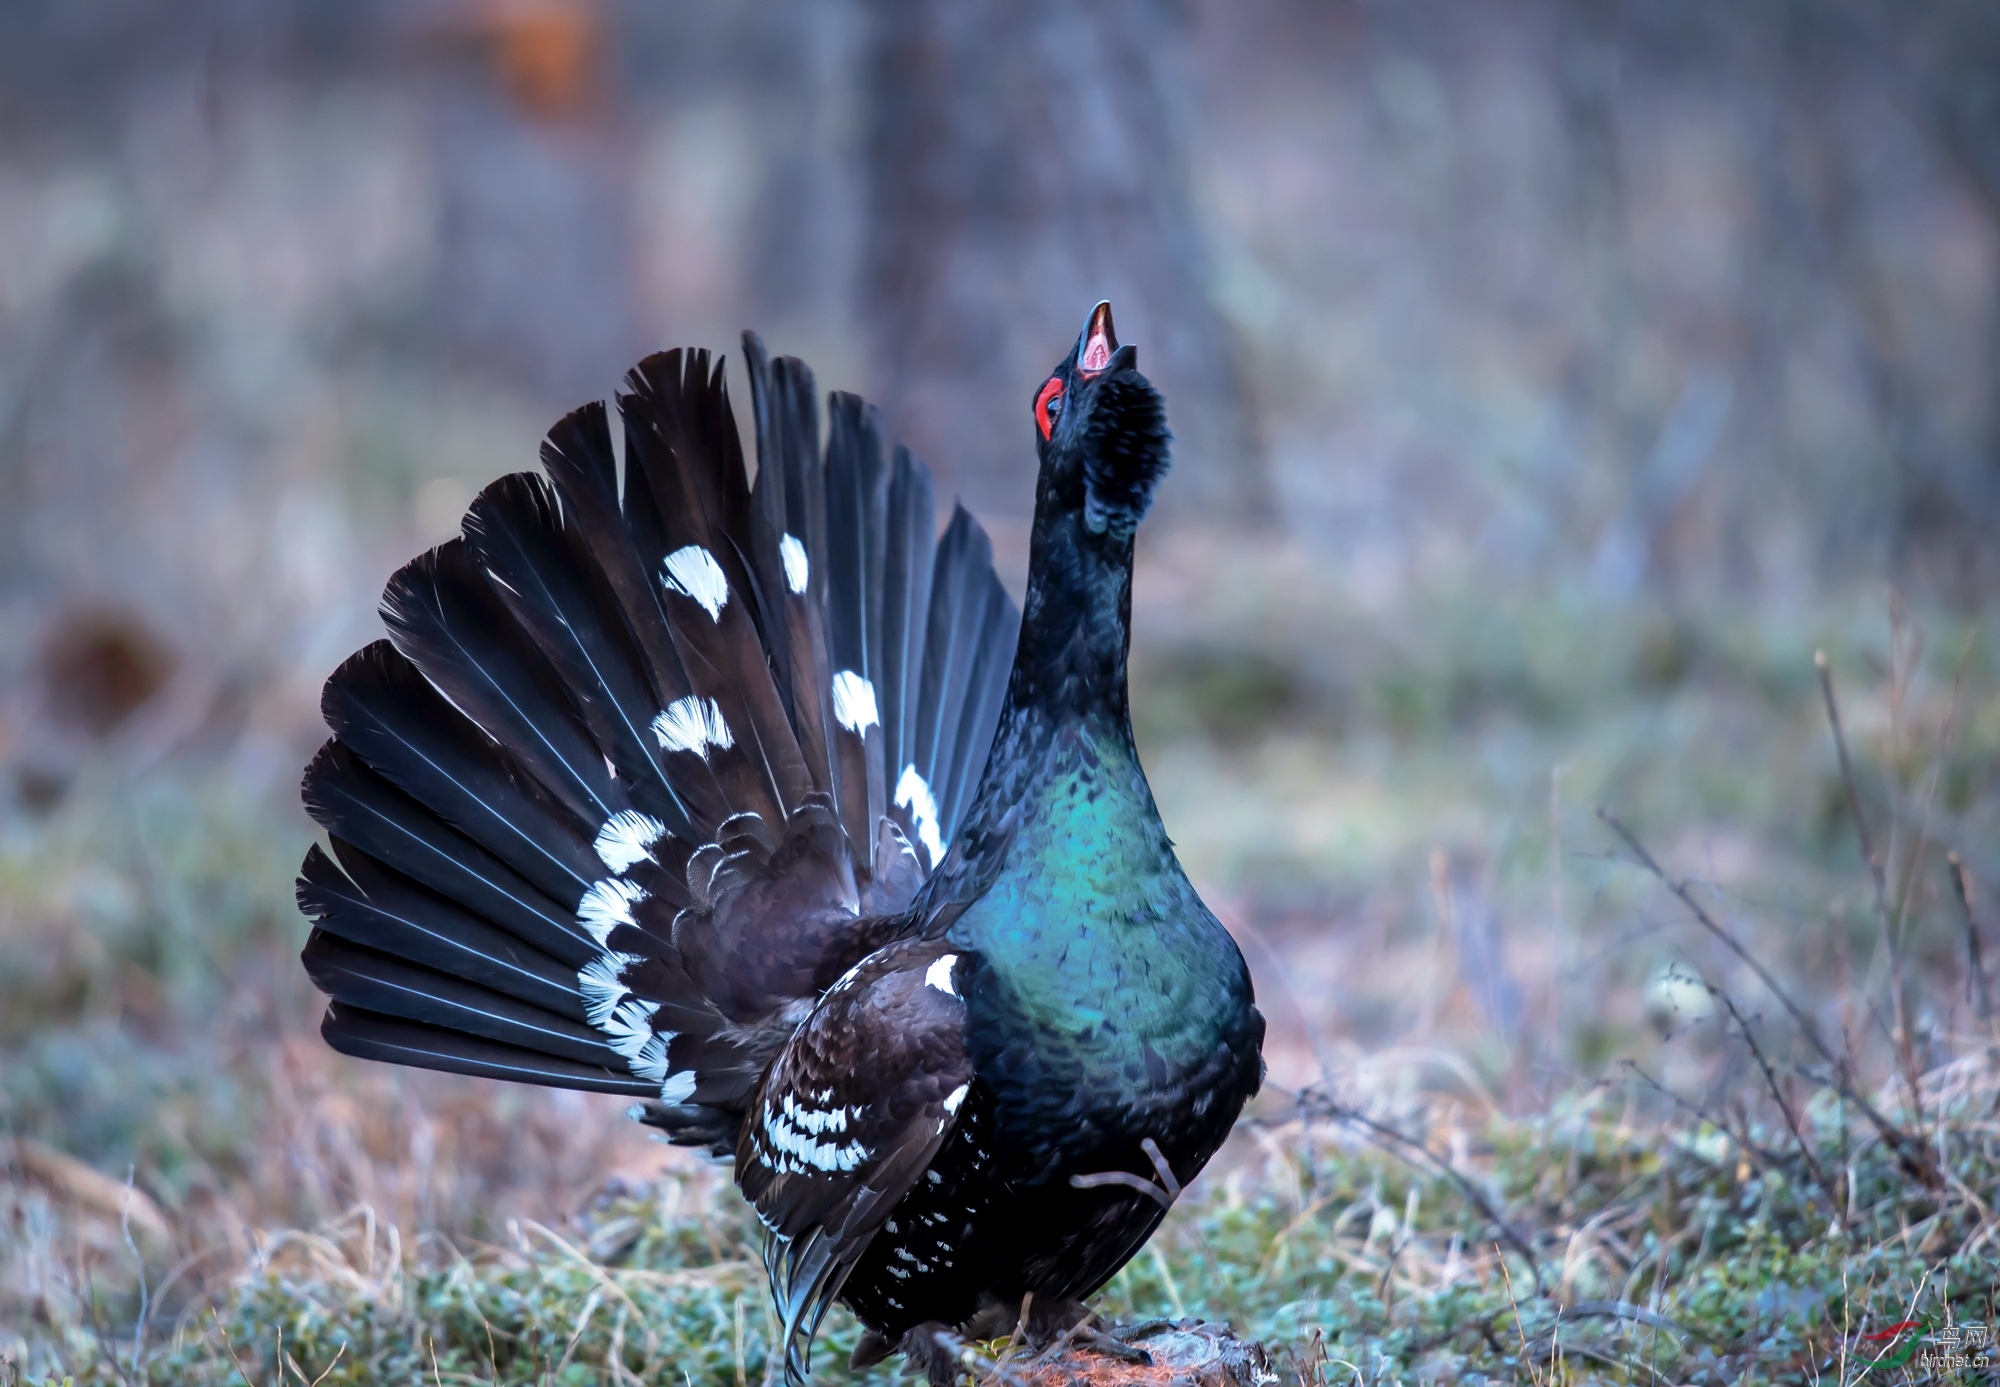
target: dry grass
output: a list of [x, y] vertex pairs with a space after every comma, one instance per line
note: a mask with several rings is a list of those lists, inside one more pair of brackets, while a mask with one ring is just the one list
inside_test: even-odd
[[[1222, 1319], [1270, 1346], [1285, 1381], [1609, 1380], [1851, 1380], [1884, 1350], [1860, 1337], [1903, 1319], [1992, 1323], [2000, 1174], [2000, 1068], [1993, 1044], [1968, 1037], [1963, 1056], [1924, 1075], [1920, 1098], [1945, 1188], [1921, 1192], [1849, 1108], [1822, 1092], [1807, 1104], [1806, 1143], [1833, 1183], [1820, 1189], [1782, 1130], [1649, 1119], [1643, 1085], [1606, 1085], [1529, 1119], [1423, 1094], [1408, 1059], [1358, 1060], [1340, 1091], [1271, 1096], [1147, 1250], [1102, 1295], [1100, 1313], [1123, 1322], [1162, 1316]], [[28, 1377], [75, 1373], [82, 1382], [625, 1382], [734, 1385], [770, 1381], [772, 1329], [750, 1222], [721, 1173], [675, 1159], [647, 1179], [614, 1182], [557, 1226], [513, 1217], [488, 1241], [413, 1234], [364, 1203], [308, 1231], [249, 1232], [241, 1257], [200, 1289], [154, 1284], [146, 1333], [133, 1337], [133, 1252], [156, 1267], [166, 1256], [136, 1224], [129, 1248], [115, 1218], [71, 1205], [66, 1226], [85, 1240], [71, 1251], [50, 1240], [33, 1266], [43, 1280], [34, 1338], [7, 1351]], [[19, 1175], [7, 1188], [11, 1226], [51, 1218], [61, 1195]], [[1420, 1142], [1434, 1160], [1387, 1152], [1335, 1106]], [[855, 1326], [838, 1316], [820, 1344], [823, 1371], [845, 1358]], [[976, 1362], [1004, 1379], [1008, 1344], [975, 1346]], [[1907, 1096], [1886, 1087], [1868, 1098], [1897, 1113]]]
[[[1858, 1380], [1882, 1348], [1859, 1337], [1904, 1318], [1989, 1322], [2000, 1186], [1994, 1049], [1964, 971], [1966, 930], [1943, 853], [1960, 852], [1988, 940], [2000, 763], [2000, 682], [1972, 628], [1941, 619], [1928, 657], [1873, 611], [1786, 625], [1720, 616], [1663, 653], [1660, 616], [1438, 605], [1416, 614], [1331, 609], [1287, 568], [1290, 557], [1193, 548], [1180, 572], [1141, 585], [1138, 718], [1164, 811], [1206, 892], [1245, 943], [1272, 1026], [1273, 1088], [1155, 1241], [1103, 1294], [1108, 1317], [1207, 1315], [1269, 1342], [1283, 1381]], [[312, 1035], [318, 1002], [297, 972], [288, 879], [307, 830], [281, 791], [246, 796], [226, 767], [170, 757], [142, 775], [105, 762], [54, 812], [0, 836], [0, 1382], [530, 1381], [763, 1384], [770, 1324], [745, 1212], [718, 1172], [642, 1139], [613, 1102], [353, 1065]], [[1858, 803], [1884, 870], [1879, 910], [1811, 669], [1811, 640], [1833, 646]], [[1634, 828], [1686, 899], [1664, 890], [1590, 809], [1602, 802]], [[837, 1316], [818, 1359], [834, 1381], [855, 1327]], [[1005, 1343], [972, 1347], [989, 1376], [1011, 1372]], [[1796, 995], [1793, 1015], [1729, 941]], [[1864, 1103], [1910, 1139], [1901, 1150], [1865, 1117]], [[1237, 585], [1204, 579], [1235, 561]]]

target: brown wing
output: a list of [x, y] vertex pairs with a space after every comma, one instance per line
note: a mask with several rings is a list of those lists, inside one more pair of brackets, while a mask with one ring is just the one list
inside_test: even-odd
[[773, 1294], [784, 1321], [788, 1373], [801, 1381], [809, 1365], [809, 1345], [828, 1307], [890, 1212], [927, 1169], [950, 1132], [973, 1077], [965, 1040], [965, 1008], [953, 980], [959, 956], [937, 941], [908, 941], [888, 946], [860, 962], [824, 995], [773, 1066], [742, 1127], [737, 1146], [737, 1179], [769, 1231], [765, 1256]]

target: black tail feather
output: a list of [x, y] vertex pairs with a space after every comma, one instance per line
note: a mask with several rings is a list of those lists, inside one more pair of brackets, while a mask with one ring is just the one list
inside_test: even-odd
[[580, 1022], [586, 1017], [574, 967], [568, 967], [462, 907], [385, 866], [370, 856], [335, 838], [333, 846], [342, 859], [338, 866], [316, 844], [307, 853], [298, 889], [299, 908], [322, 932], [444, 972]]
[[328, 832], [490, 921], [574, 969], [582, 967], [600, 952], [596, 942], [575, 923], [574, 906], [559, 905], [499, 860], [368, 768], [352, 750], [336, 740], [327, 742], [307, 768], [303, 792], [307, 811]]
[[592, 829], [629, 805], [584, 723], [569, 704], [554, 675], [503, 604], [468, 543], [457, 538], [416, 559], [394, 574], [384, 594], [381, 610], [396, 645], [450, 701], [485, 730], [583, 824]]
[[541, 451], [548, 477], [506, 476], [480, 494], [459, 537], [400, 569], [382, 599], [391, 638], [362, 650], [329, 681], [324, 710], [336, 736], [307, 767], [305, 803], [333, 840], [305, 857], [298, 899], [316, 927], [304, 955], [313, 979], [334, 997], [323, 1032], [343, 1053], [458, 1072], [651, 1098], [641, 1115], [677, 1139], [726, 1150], [741, 1111], [804, 1004], [862, 955], [897, 935], [904, 909], [961, 818], [989, 750], [1019, 620], [992, 570], [990, 545], [961, 507], [940, 539], [930, 474], [903, 450], [887, 455], [877, 414], [853, 395], [832, 395], [823, 452], [810, 371], [746, 336], [759, 457], [754, 487], [737, 439], [720, 362], [705, 352], [664, 352], [635, 366], [618, 398], [626, 440], [622, 479], [603, 406], [589, 405], [558, 423]]
[[322, 1036], [335, 1051], [359, 1058], [531, 1084], [639, 1097], [655, 1097], [658, 1085], [612, 1069], [540, 1053], [427, 1024], [415, 1023], [337, 1002], [329, 1006], [321, 1027]]
[[690, 812], [671, 786], [650, 722], [664, 703], [640, 667], [639, 657], [574, 526], [565, 529], [552, 488], [540, 477], [518, 472], [496, 481], [481, 494], [464, 519], [467, 539], [495, 582], [501, 600], [553, 668], [603, 756], [611, 761], [636, 806], [661, 818], [678, 835], [695, 831]]
[[918, 765], [930, 782], [939, 810], [941, 836], [947, 843], [955, 833], [983, 767], [998, 716], [1018, 634], [1019, 616], [993, 571], [990, 542], [969, 512], [959, 505], [938, 546], [923, 670]]
[[[880, 677], [878, 681], [884, 737], [885, 771], [892, 790], [904, 767], [915, 763], [915, 744], [920, 710], [920, 674], [928, 627], [937, 529], [930, 477], [904, 448], [897, 447], [889, 475], [886, 499], [881, 607]], [[904, 827], [914, 843], [916, 836], [905, 807]]]
[[755, 588], [734, 536], [748, 536], [749, 497], [747, 480], [719, 363], [711, 371], [707, 352], [669, 353], [643, 360], [629, 375], [621, 405], [626, 409], [628, 481], [635, 472], [644, 478], [658, 512], [657, 542], [662, 548], [651, 569], [660, 581], [674, 646], [700, 704], [691, 713], [714, 709], [727, 733], [711, 738], [703, 755], [721, 782], [729, 808], [781, 823], [813, 785], [773, 679], [752, 607]]
[[311, 935], [302, 958], [315, 986], [337, 1001], [382, 1014], [433, 1025], [584, 1064], [611, 1065], [620, 1059], [603, 1034], [586, 1024], [484, 988], [451, 975], [353, 944], [322, 929]]
[[325, 684], [321, 707], [329, 728], [385, 779], [501, 858], [553, 900], [575, 901], [601, 871], [601, 863], [573, 819], [552, 803], [533, 781], [515, 771], [505, 753], [433, 688], [423, 675], [387, 641], [380, 639], [350, 657]]
[[[844, 825], [871, 827], [883, 817], [889, 800], [880, 724], [882, 575], [887, 502], [879, 418], [859, 397], [837, 392], [829, 397], [829, 431], [826, 465], [828, 574], [827, 611], [828, 646], [834, 690], [836, 767], [839, 778], [839, 810]], [[864, 865], [873, 859], [872, 834], [857, 837], [850, 828], [855, 858]]]
[[940, 815], [946, 842], [956, 835], [983, 772], [1005, 698], [1019, 634], [1020, 615], [989, 567], [975, 576], [971, 585], [978, 598], [977, 617], [968, 616], [973, 635], [974, 655], [967, 670], [956, 732], [948, 757], [939, 760], [939, 778], [946, 788], [940, 795]]
[[691, 692], [668, 633], [656, 579], [649, 580], [647, 563], [642, 559], [619, 492], [617, 470], [603, 402], [592, 402], [561, 420], [541, 447], [541, 461], [561, 501], [564, 523], [575, 528], [614, 594], [627, 631], [642, 652], [659, 698], [669, 702]]

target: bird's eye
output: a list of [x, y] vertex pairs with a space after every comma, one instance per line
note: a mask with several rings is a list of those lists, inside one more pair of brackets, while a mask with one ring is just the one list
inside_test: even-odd
[[1042, 388], [1035, 401], [1035, 415], [1037, 424], [1043, 438], [1047, 441], [1051, 436], [1055, 420], [1060, 416], [1063, 403], [1063, 386], [1060, 378], [1050, 378]]

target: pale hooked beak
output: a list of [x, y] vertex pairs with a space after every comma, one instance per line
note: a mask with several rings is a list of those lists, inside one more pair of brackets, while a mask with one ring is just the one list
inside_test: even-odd
[[1080, 336], [1076, 353], [1077, 370], [1087, 377], [1100, 373], [1109, 367], [1112, 358], [1118, 350], [1110, 305], [1107, 299], [1098, 303], [1093, 309]]

